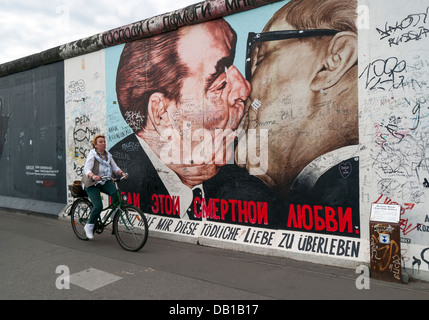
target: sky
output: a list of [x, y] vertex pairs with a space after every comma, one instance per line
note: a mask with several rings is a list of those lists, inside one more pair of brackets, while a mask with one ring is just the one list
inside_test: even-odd
[[74, 0], [0, 0], [0, 64], [4, 63], [53, 48], [71, 42], [151, 17], [183, 8], [202, 1], [199, 0]]

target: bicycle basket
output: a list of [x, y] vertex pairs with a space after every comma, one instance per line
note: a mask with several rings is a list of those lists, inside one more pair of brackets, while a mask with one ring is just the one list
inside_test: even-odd
[[84, 197], [89, 197], [84, 189], [82, 189], [82, 185], [81, 181], [77, 180], [73, 182], [73, 185], [69, 185], [69, 189], [73, 198]]

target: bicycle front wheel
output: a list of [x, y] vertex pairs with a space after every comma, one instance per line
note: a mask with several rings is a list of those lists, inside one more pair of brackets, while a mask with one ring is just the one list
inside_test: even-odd
[[124, 205], [115, 216], [113, 223], [114, 225], [115, 235], [118, 242], [122, 248], [128, 251], [136, 252], [140, 250], [145, 244], [147, 240], [149, 231], [148, 226], [147, 220], [145, 216], [141, 210], [131, 205]]
[[75, 200], [72, 206], [70, 211], [72, 228], [77, 237], [82, 240], [88, 240], [84, 231], [84, 227], [87, 223], [89, 219], [92, 208], [91, 202], [86, 199], [80, 198]]

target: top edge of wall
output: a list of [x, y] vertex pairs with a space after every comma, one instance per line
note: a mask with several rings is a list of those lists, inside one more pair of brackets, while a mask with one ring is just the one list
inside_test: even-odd
[[175, 30], [181, 27], [197, 24], [220, 18], [226, 16], [256, 8], [273, 3], [278, 2], [283, 0], [205, 0], [178, 10], [159, 15], [130, 24], [95, 35], [59, 46], [45, 51], [2, 64], [0, 64], [0, 77], [32, 69], [44, 65], [57, 62], [129, 42], [153, 36], [159, 34]]

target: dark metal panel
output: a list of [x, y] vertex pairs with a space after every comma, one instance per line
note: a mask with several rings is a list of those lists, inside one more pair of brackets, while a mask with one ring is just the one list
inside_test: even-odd
[[7, 120], [7, 128], [2, 133], [4, 142], [2, 146], [3, 151], [0, 157], [0, 195], [51, 202], [66, 203], [65, 177], [66, 173], [64, 139], [65, 122], [64, 111], [64, 66], [63, 61], [27, 71], [0, 78], [0, 96], [2, 100], [2, 128], [4, 119]]

